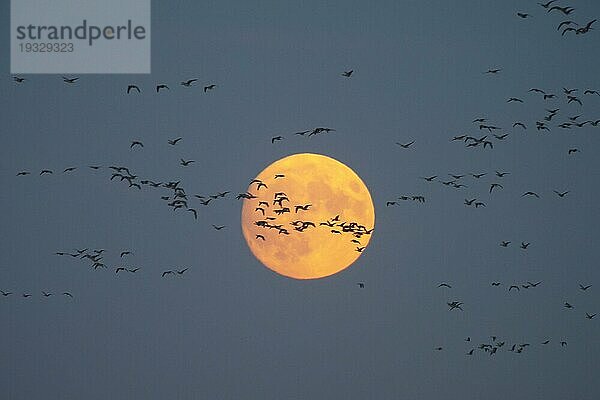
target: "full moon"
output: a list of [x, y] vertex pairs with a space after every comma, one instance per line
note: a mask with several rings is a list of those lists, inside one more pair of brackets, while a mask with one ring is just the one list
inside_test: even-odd
[[332, 158], [317, 154], [304, 153], [288, 156], [274, 162], [263, 170], [250, 184], [242, 208], [241, 223], [243, 235], [253, 255], [268, 268], [282, 275], [297, 279], [316, 279], [332, 275], [346, 269], [363, 254], [371, 238], [375, 221], [375, 214], [372, 199], [366, 186], [357, 174], [347, 166]]

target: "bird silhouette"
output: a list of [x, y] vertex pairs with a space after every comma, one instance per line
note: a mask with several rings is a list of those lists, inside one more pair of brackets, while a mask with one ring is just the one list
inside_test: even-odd
[[187, 87], [189, 87], [195, 82], [199, 79], [190, 79], [180, 82], [180, 85]]
[[161, 89], [171, 90], [170, 89], [166, 84], [158, 84], [156, 87], [156, 92], [159, 93]]
[[407, 149], [415, 143], [414, 139], [413, 141], [403, 144], [398, 142], [395, 143], [405, 149]]
[[131, 92], [131, 91], [135, 90], [139, 93], [141, 93], [141, 92], [140, 88], [136, 85], [130, 84], [127, 88], [127, 94], [130, 94]]

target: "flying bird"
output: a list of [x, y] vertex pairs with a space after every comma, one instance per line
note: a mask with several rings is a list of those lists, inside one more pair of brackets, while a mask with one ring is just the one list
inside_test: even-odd
[[536, 193], [531, 191], [527, 191], [529, 192], [525, 192], [521, 197], [529, 196], [533, 196], [537, 198], [541, 197]]
[[131, 91], [135, 90], [139, 93], [141, 93], [141, 92], [140, 88], [136, 85], [129, 84], [127, 88], [127, 94], [130, 94], [131, 92]]
[[344, 71], [342, 74], [342, 76], [349, 78], [353, 73], [354, 71], [352, 70], [348, 70], [350, 71]]
[[70, 78], [63, 76], [62, 75], [63, 82], [68, 84], [72, 84], [76, 83], [76, 81], [80, 78], [78, 77]]
[[165, 84], [160, 84], [156, 86], [156, 91], [158, 94], [161, 89], [165, 89], [170, 90], [170, 88]]
[[168, 144], [173, 146], [177, 144], [181, 139], [182, 141], [182, 137], [180, 137], [173, 139], [169, 139], [168, 142]]
[[193, 83], [197, 81], [199, 79], [188, 79], [188, 80], [180, 82], [181, 85], [186, 87], [190, 87]]
[[204, 87], [204, 91], [205, 93], [210, 90], [213, 90], [216, 86], [215, 84], [211, 84], [209, 85], [208, 85]]
[[144, 147], [143, 143], [140, 141], [132, 141], [130, 145], [130, 148], [134, 148], [134, 146], [137, 146], [135, 145], [142, 147]]
[[408, 143], [404, 144], [397, 142], [395, 143], [405, 149], [407, 149], [416, 142], [414, 140]]
[[561, 198], [565, 197], [569, 192], [570, 194], [570, 191], [560, 192], [556, 190], [554, 190], [554, 194], [555, 193]]

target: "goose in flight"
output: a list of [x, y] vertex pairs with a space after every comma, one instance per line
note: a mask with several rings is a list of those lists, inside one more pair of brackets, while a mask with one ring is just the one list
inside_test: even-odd
[[596, 313], [592, 314], [590, 314], [586, 312], [586, 318], [591, 320], [592, 319], [596, 316]]
[[13, 76], [13, 81], [17, 83], [22, 83], [27, 79], [17, 76]]
[[554, 190], [554, 194], [555, 193], [561, 198], [565, 197], [569, 192], [570, 194], [570, 191], [560, 192], [556, 190]]
[[0, 294], [5, 297], [6, 297], [13, 294], [11, 293], [13, 292], [5, 292], [1, 290], [0, 289]]
[[223, 226], [225, 225], [218, 226], [214, 224], [212, 224], [212, 227], [216, 230], [221, 230], [226, 227], [227, 226]]
[[180, 159], [180, 165], [184, 166], [188, 166], [196, 161], [194, 160], [188, 160]]
[[165, 84], [160, 84], [156, 86], [156, 91], [158, 94], [161, 89], [165, 89], [170, 90], [170, 88]]
[[205, 93], [210, 90], [213, 90], [216, 86], [215, 84], [211, 84], [209, 85], [208, 85], [204, 87], [204, 91]]
[[168, 142], [168, 144], [173, 146], [177, 144], [181, 139], [182, 141], [182, 137], [180, 137], [173, 139], [169, 139]]
[[444, 282], [442, 284], [441, 282], [438, 286], [438, 288], [442, 287], [451, 288], [451, 285], [448, 284]]
[[501, 241], [500, 246], [503, 247], [508, 247], [511, 242], [512, 241]]
[[78, 168], [76, 167], [67, 167], [69, 168], [65, 168], [63, 171], [63, 173], [66, 173], [74, 171]]
[[284, 139], [284, 137], [282, 136], [276, 136], [271, 138], [271, 141], [272, 145], [275, 141], [279, 141]]
[[76, 83], [76, 81], [80, 78], [78, 77], [70, 78], [63, 76], [62, 75], [63, 82], [68, 84], [72, 84]]
[[365, 285], [364, 282], [358, 282], [357, 284], [359, 288], [363, 289], [364, 287], [365, 289]]
[[197, 210], [193, 209], [194, 208], [190, 208], [186, 210], [189, 212], [192, 212], [194, 216], [194, 219], [197, 220]]
[[164, 271], [161, 276], [164, 277], [169, 274], [174, 274], [174, 271], [170, 270], [166, 271]]
[[547, 9], [551, 6], [551, 4], [555, 3], [555, 2], [559, 0], [552, 0], [545, 3], [537, 3], [541, 6]]
[[579, 284], [579, 286], [580, 290], [585, 291], [591, 287], [593, 285], [588, 285], [584, 286], [583, 284]]
[[135, 140], [131, 142], [130, 147], [130, 148], [134, 148], [134, 146], [137, 146], [144, 147], [143, 143], [140, 141]]
[[141, 92], [140, 88], [136, 85], [131, 84], [129, 85], [128, 85], [126, 93], [129, 94], [131, 93], [131, 91], [135, 90], [139, 93], [141, 93]]
[[415, 141], [414, 139], [413, 141], [412, 141], [408, 143], [404, 144], [397, 142], [395, 143], [405, 149], [407, 149], [416, 142]]
[[50, 174], [54, 173], [53, 172], [52, 170], [45, 169], [41, 171], [39, 175]]
[[295, 213], [298, 213], [299, 210], [308, 211], [312, 204], [308, 204], [304, 205], [296, 205], [295, 208]]
[[188, 79], [188, 80], [180, 82], [181, 85], [186, 87], [190, 87], [193, 83], [197, 81], [199, 79]]
[[63, 292], [63, 295], [68, 297], [73, 298], [73, 295], [71, 293], [67, 292]]
[[541, 197], [536, 193], [531, 191], [527, 191], [529, 192], [525, 192], [521, 197], [529, 196], [533, 196], [537, 198]]
[[489, 190], [490, 194], [492, 193], [493, 189], [498, 188], [503, 189], [503, 186], [500, 184], [496, 183], [492, 183]]
[[527, 249], [530, 244], [529, 242], [521, 242], [520, 247], [520, 248], [524, 250]]
[[26, 171], [21, 171], [17, 173], [16, 176], [25, 176], [30, 174], [30, 172]]
[[344, 71], [342, 74], [342, 76], [349, 78], [353, 73], [354, 71], [352, 70], [348, 70], [350, 71]]

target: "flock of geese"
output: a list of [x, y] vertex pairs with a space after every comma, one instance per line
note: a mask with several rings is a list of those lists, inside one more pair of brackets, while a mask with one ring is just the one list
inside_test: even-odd
[[[572, 32], [576, 35], [583, 35], [588, 33], [593, 29], [592, 26], [598, 19], [594, 19], [582, 24], [570, 19], [568, 19], [560, 22], [557, 27], [556, 31], [562, 31], [561, 35], [565, 36], [568, 32]], [[566, 17], [570, 17], [574, 12], [576, 8], [569, 6], [563, 6], [556, 4], [559, 0], [552, 0], [545, 3], [537, 3], [546, 10], [546, 14], [557, 14]], [[519, 11], [515, 14], [520, 18], [525, 19], [531, 18], [533, 15], [526, 12]]]
[[[600, 92], [590, 88], [583, 89], [562, 87], [558, 90], [530, 88], [520, 95], [510, 96], [505, 102], [515, 107], [530, 101], [542, 101], [545, 105], [539, 116], [531, 121], [512, 120], [506, 128], [484, 116], [473, 119], [465, 130], [471, 131], [452, 136], [449, 141], [463, 145], [465, 149], [492, 151], [515, 135], [531, 131], [541, 134], [549, 134], [553, 129], [570, 130], [600, 127], [600, 117], [584, 117], [581, 112], [564, 112], [562, 107], [582, 107], [588, 98], [600, 97]], [[257, 241], [268, 241], [271, 234], [280, 235], [300, 234], [313, 229], [328, 229], [331, 234], [346, 238], [356, 252], [363, 252], [362, 237], [373, 233], [373, 227], [366, 227], [358, 221], [343, 221], [338, 214], [324, 221], [308, 220], [312, 204], [294, 202], [283, 192], [270, 193], [266, 182], [257, 179], [250, 181], [250, 186], [255, 185], [255, 193], [240, 191], [235, 198], [244, 201], [252, 201], [257, 218], [253, 224], [262, 231], [254, 236]], [[184, 211], [197, 221], [200, 207], [206, 207], [229, 197], [230, 191], [224, 190], [208, 194], [190, 194], [178, 179], [162, 180], [141, 176], [124, 165], [87, 165], [88, 170], [105, 170], [109, 172], [109, 181], [124, 183], [134, 190], [150, 189], [161, 190], [160, 198], [173, 212]], [[451, 189], [469, 191], [472, 187], [472, 183], [487, 179], [486, 192], [464, 197], [463, 206], [478, 209], [486, 208], [497, 192], [512, 190], [506, 179], [514, 173], [498, 169], [491, 172], [487, 171], [435, 174], [418, 177], [428, 184], [438, 184]], [[118, 253], [120, 262], [110, 266], [104, 259], [104, 249], [84, 249], [69, 251], [58, 251], [56, 255], [89, 262], [91, 269], [112, 269], [116, 275], [139, 273], [143, 269], [122, 262], [134, 252], [126, 249]], [[516, 342], [492, 336], [467, 350], [465, 355], [470, 356], [477, 350], [492, 356], [502, 350], [519, 354], [525, 352], [532, 344], [528, 342]], [[567, 20], [561, 21], [557, 28], [563, 36], [572, 31], [576, 36], [586, 34], [593, 30], [596, 18], [586, 23]], [[502, 285], [508, 293], [514, 294], [535, 289], [543, 285], [542, 281], [503, 283], [495, 280], [490, 286], [501, 289]], [[328, 127], [316, 127], [270, 137], [271, 144], [282, 141], [288, 136], [310, 137], [337, 131]], [[426, 198], [421, 194], [403, 194], [385, 202], [386, 207], [397, 207], [406, 202], [425, 204]], [[570, 17], [575, 11], [574, 7], [558, 5], [556, 0], [538, 4], [550, 14], [555, 13]], [[213, 83], [199, 85], [197, 77], [180, 81], [180, 86], [188, 89], [198, 85], [206, 94], [218, 87]], [[159, 273], [163, 279], [187, 276], [189, 268], [172, 267]], [[419, 145], [417, 139], [394, 142], [401, 151], [416, 151]], [[514, 195], [522, 198], [540, 200], [547, 194], [532, 190], [517, 192], [513, 190]], [[464, 312], [466, 305], [460, 300], [446, 301], [449, 311]], [[567, 199], [571, 190], [552, 188], [547, 191], [560, 199]], [[139, 85], [129, 84], [124, 92], [129, 95], [143, 93]], [[129, 147], [133, 151], [143, 151], [144, 143], [140, 140], [132, 140]], [[62, 76], [63, 83], [73, 86], [80, 83], [80, 78]], [[166, 83], [157, 83], [154, 87], [156, 94], [171, 90]], [[483, 73], [492, 76], [502, 75], [503, 68], [493, 67]], [[167, 140], [167, 146], [179, 146], [184, 137], [177, 137]], [[180, 158], [179, 165], [185, 168], [193, 165], [196, 160]], [[581, 150], [576, 147], [569, 147], [564, 150], [568, 156], [576, 156]], [[62, 170], [62, 174], [71, 174], [84, 167], [68, 166]], [[354, 69], [341, 72], [342, 79], [354, 79]], [[38, 174], [43, 177], [55, 174], [54, 169], [42, 169]], [[526, 252], [532, 243], [522, 240], [517, 246]], [[14, 82], [19, 85], [26, 83], [28, 78], [13, 76]], [[597, 314], [584, 309], [585, 318], [592, 321]], [[577, 308], [572, 302], [564, 301], [564, 308], [571, 311]], [[517, 11], [517, 16], [523, 19], [532, 18], [532, 14]], [[437, 288], [451, 290], [453, 285], [443, 281]], [[588, 292], [592, 284], [579, 284], [580, 292]], [[503, 239], [499, 245], [504, 248], [510, 247], [514, 242]], [[30, 170], [21, 170], [15, 174], [21, 177], [32, 174]], [[210, 224], [215, 231], [222, 231], [226, 225]], [[547, 347], [552, 341], [546, 337], [538, 345]], [[14, 292], [0, 290], [1, 297], [10, 297]], [[560, 347], [568, 347], [565, 338], [558, 340]], [[366, 289], [366, 282], [357, 282], [358, 289]], [[49, 297], [54, 293], [43, 291], [40, 296]], [[22, 298], [32, 297], [33, 293], [23, 292]], [[277, 174], [273, 179], [285, 179], [284, 174]], [[474, 342], [468, 337], [463, 340], [471, 346]], [[65, 297], [74, 298], [70, 292], [62, 292]], [[437, 346], [434, 350], [442, 351], [443, 347]], [[290, 215], [298, 216], [288, 221]]]

